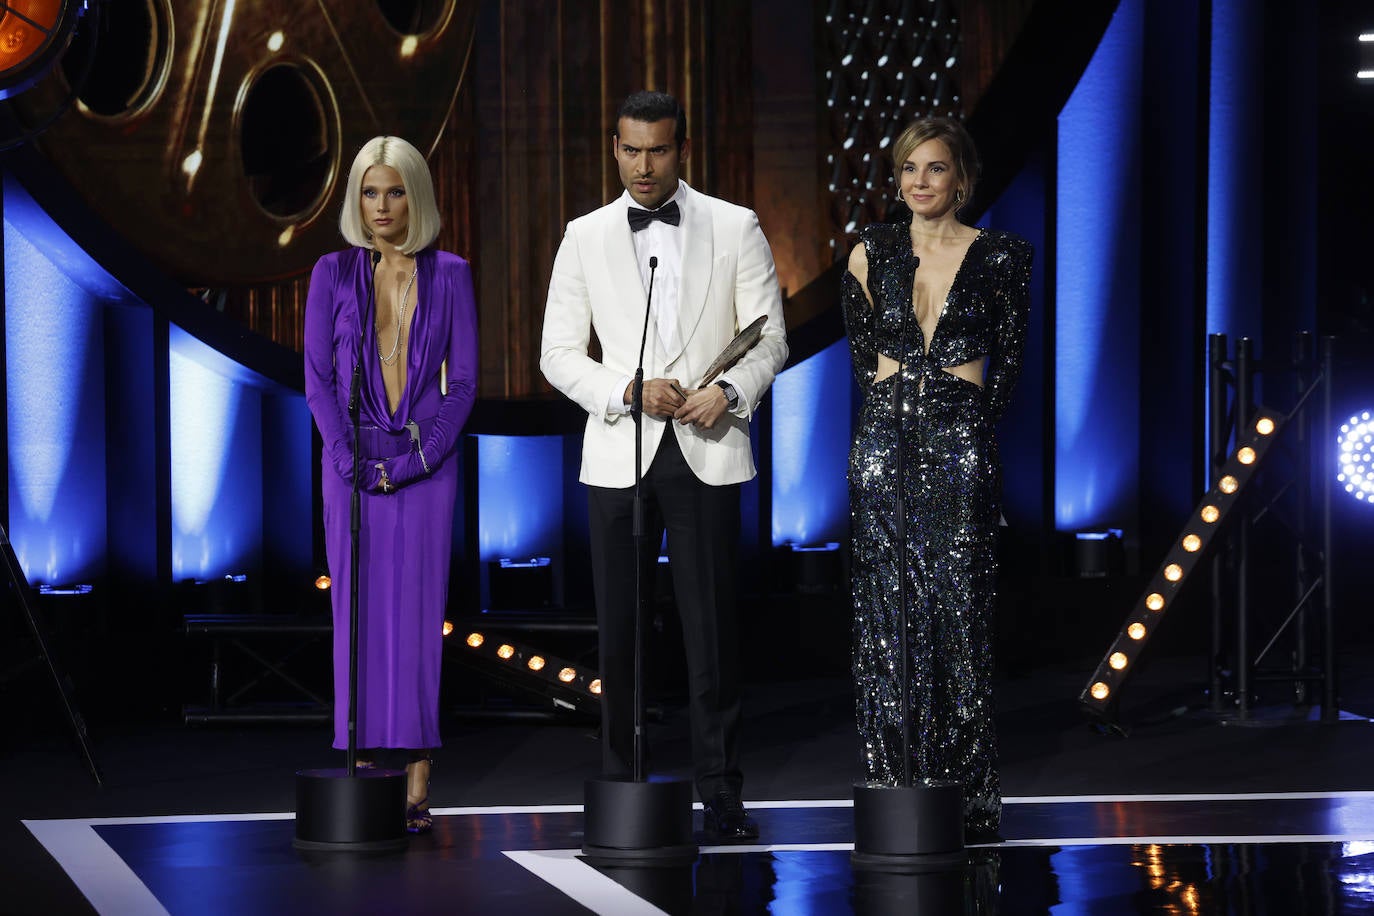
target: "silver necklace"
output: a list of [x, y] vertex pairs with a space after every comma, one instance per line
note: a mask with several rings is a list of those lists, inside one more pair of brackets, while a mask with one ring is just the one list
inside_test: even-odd
[[395, 362], [397, 358], [404, 325], [407, 299], [415, 281], [418, 270], [418, 260], [401, 295], [400, 300], [395, 339], [390, 353], [383, 355], [381, 349], [381, 335], [379, 329], [377, 333], [377, 348], [378, 354], [383, 363], [389, 365]]

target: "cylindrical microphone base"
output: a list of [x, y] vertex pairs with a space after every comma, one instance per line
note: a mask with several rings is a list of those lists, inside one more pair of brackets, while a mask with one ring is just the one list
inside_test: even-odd
[[356, 769], [352, 777], [346, 768], [302, 769], [296, 773], [296, 809], [294, 846], [299, 849], [313, 851], [383, 852], [404, 849], [407, 843], [405, 828], [406, 778], [405, 771], [385, 769]]
[[676, 866], [693, 861], [699, 852], [693, 838], [691, 788], [688, 782], [680, 780], [641, 782], [603, 777], [586, 781], [584, 797], [584, 835], [583, 854], [594, 863]]
[[963, 843], [963, 810], [962, 787], [957, 781], [921, 780], [909, 787], [860, 782], [854, 784], [855, 848], [850, 861], [857, 868], [910, 873], [962, 868], [967, 860]]

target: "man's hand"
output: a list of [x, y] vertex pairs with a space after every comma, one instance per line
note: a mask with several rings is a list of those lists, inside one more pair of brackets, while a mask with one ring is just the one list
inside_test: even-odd
[[[662, 379], [656, 378], [643, 381], [643, 410], [645, 414], [661, 419], [667, 419], [674, 416], [687, 401], [687, 397], [677, 379]], [[624, 394], [624, 403], [633, 404], [633, 380], [627, 387]]]
[[690, 424], [702, 429], [710, 430], [727, 410], [727, 401], [724, 391], [717, 385], [713, 384], [690, 392], [684, 403], [674, 414], [674, 418], [684, 425]]

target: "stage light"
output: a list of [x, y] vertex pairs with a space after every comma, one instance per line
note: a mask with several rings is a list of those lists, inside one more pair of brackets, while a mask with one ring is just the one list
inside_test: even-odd
[[1110, 689], [1106, 683], [1100, 681], [1093, 684], [1091, 688], [1091, 694], [1094, 699], [1101, 701], [1107, 699], [1110, 693]]
[[838, 542], [831, 541], [819, 544], [805, 544], [791, 543], [783, 545], [786, 566], [792, 583], [799, 594], [830, 594], [836, 592], [844, 581], [844, 557]]
[[450, 620], [445, 620], [443, 624], [442, 633], [443, 637], [448, 637], [454, 630], [454, 625]]
[[594, 715], [599, 714], [600, 681], [595, 672], [517, 642], [489, 640], [480, 632], [473, 632], [461, 643], [454, 644], [462, 662], [508, 686], [549, 701], [557, 708]]
[[314, 585], [317, 589], [322, 591], [329, 590], [332, 585], [332, 580], [330, 576], [326, 575], [319, 575], [314, 581]]
[[1128, 662], [1127, 656], [1121, 652], [1115, 652], [1110, 656], [1109, 663], [1112, 668], [1118, 670], [1122, 670], [1127, 666]]
[[60, 585], [40, 584], [36, 587], [39, 594], [45, 596], [80, 596], [89, 594], [93, 592], [94, 586], [90, 584], [66, 584]]
[[1374, 504], [1374, 457], [1374, 421], [1369, 410], [1353, 416], [1341, 426], [1337, 441], [1337, 480], [1350, 495], [1363, 502]]
[[491, 610], [524, 610], [546, 608], [553, 606], [554, 582], [550, 557], [511, 558], [504, 557], [487, 562]]
[[62, 56], [70, 44], [78, 18], [85, 13], [87, 4], [78, 0], [11, 0], [0, 4], [0, 99], [8, 98], [31, 87], [48, 73]]
[[1075, 533], [1074, 550], [1075, 569], [1079, 577], [1088, 578], [1099, 578], [1119, 574], [1124, 571], [1125, 559], [1122, 530], [1113, 528], [1100, 531], [1083, 531]]
[[[1099, 718], [1108, 718], [1128, 669], [1118, 648], [1127, 638], [1140, 648], [1131, 651], [1131, 657], [1136, 657], [1155, 628], [1140, 622], [1152, 614], [1151, 620], [1160, 619], [1175, 595], [1201, 560], [1239, 498], [1239, 493], [1256, 471], [1273, 442], [1283, 420], [1268, 411], [1259, 411], [1253, 421], [1239, 435], [1231, 460], [1219, 469], [1216, 487], [1204, 495], [1192, 517], [1141, 594], [1137, 604], [1127, 616], [1122, 629], [1090, 678], [1079, 698], [1086, 711]], [[1106, 692], [1098, 691], [1099, 685], [1108, 685]]]

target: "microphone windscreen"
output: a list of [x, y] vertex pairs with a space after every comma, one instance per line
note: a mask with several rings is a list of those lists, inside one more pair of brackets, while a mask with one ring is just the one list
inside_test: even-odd
[[656, 256], [651, 256], [649, 260], [649, 265], [652, 271], [657, 268], [658, 260]]

